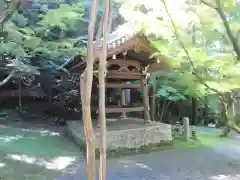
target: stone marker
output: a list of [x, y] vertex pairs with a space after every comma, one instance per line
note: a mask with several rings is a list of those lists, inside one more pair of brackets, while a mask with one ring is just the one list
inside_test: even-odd
[[190, 138], [190, 129], [189, 122], [189, 118], [185, 117], [183, 119], [184, 136], [185, 141], [188, 141]]

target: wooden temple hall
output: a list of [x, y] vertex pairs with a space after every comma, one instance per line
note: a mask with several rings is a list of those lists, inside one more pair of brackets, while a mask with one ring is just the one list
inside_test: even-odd
[[[145, 122], [150, 121], [150, 113], [149, 96], [147, 82], [147, 77], [149, 73], [161, 70], [161, 69], [167, 65], [163, 62], [157, 62], [156, 59], [150, 59], [150, 57], [155, 51], [146, 37], [141, 32], [138, 28], [134, 28], [131, 24], [127, 23], [122, 25], [109, 35], [107, 64], [106, 85], [106, 114], [115, 113], [119, 113], [122, 118], [126, 117], [126, 113], [133, 112], [143, 112]], [[79, 75], [79, 73], [82, 73], [86, 65], [84, 60], [78, 57], [65, 67], [73, 74]], [[98, 107], [97, 97], [98, 91], [98, 78], [97, 80], [98, 61], [96, 61], [94, 67], [95, 72], [94, 77], [92, 102], [92, 111], [97, 113]], [[135, 94], [137, 88], [142, 91], [143, 96], [138, 98], [137, 100], [131, 100], [131, 95]], [[155, 99], [151, 100], [155, 102]]]

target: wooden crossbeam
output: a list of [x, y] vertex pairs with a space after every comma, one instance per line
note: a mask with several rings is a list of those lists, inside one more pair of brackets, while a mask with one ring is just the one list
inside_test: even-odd
[[127, 75], [125, 76], [129, 75], [136, 76], [140, 76], [145, 75], [143, 73], [135, 72], [129, 72], [131, 71], [127, 72], [114, 70], [109, 70], [108, 72], [107, 70], [107, 75]]
[[[113, 106], [109, 106], [107, 107], [106, 108], [106, 113], [110, 113], [125, 112], [135, 112], [144, 111], [144, 106], [134, 107], [125, 107]], [[95, 106], [91, 108], [92, 110], [97, 112], [98, 114], [98, 107]]]
[[124, 83], [120, 84], [116, 83], [107, 83], [106, 86], [106, 88], [115, 88], [130, 89], [137, 89], [141, 88], [141, 84], [128, 84]]
[[133, 66], [137, 68], [141, 68], [141, 63], [135, 60], [121, 59], [110, 59], [112, 60], [108, 60], [107, 63], [107, 67], [111, 66], [112, 65], [127, 66]]
[[122, 112], [133, 112], [144, 111], [144, 107], [142, 106], [140, 107], [117, 107], [113, 108], [112, 106], [112, 108], [108, 108], [107, 106], [106, 110], [106, 113]]
[[109, 79], [123, 79], [136, 80], [140, 80], [143, 75], [143, 74], [135, 72], [126, 72], [112, 71], [108, 71], [107, 74], [106, 78]]

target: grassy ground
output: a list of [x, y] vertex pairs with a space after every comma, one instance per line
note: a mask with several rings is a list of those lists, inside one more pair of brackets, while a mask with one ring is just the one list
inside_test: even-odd
[[179, 138], [175, 137], [173, 143], [175, 148], [198, 148], [211, 147], [215, 145], [220, 141], [225, 141], [223, 140], [231, 139], [231, 137], [219, 137], [219, 131], [210, 131], [198, 130], [197, 133], [197, 140], [193, 140], [191, 139], [187, 142], [184, 141], [183, 138]]
[[4, 127], [0, 127], [0, 179], [9, 180], [26, 180], [30, 179], [39, 180], [50, 180], [72, 169], [79, 161], [82, 157], [82, 153], [78, 149], [73, 143], [62, 136], [61, 132], [54, 130], [50, 130], [47, 128], [32, 126], [35, 128], [18, 128], [6, 126]]
[[[33, 124], [21, 128], [19, 125], [13, 126], [0, 126], [0, 179], [9, 180], [29, 180], [27, 179], [36, 180], [50, 180], [73, 169], [79, 162], [83, 160], [83, 154], [72, 142], [62, 135], [62, 131], [55, 127], [55, 129], [49, 129], [49, 125], [45, 126]], [[186, 143], [181, 139], [175, 138], [173, 148], [202, 148], [216, 144], [220, 139], [217, 132], [199, 131], [197, 133], [198, 140], [196, 141], [191, 140]]]

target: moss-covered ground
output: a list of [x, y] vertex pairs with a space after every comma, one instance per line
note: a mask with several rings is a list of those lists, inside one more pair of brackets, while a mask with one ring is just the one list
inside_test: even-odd
[[1, 126], [0, 124], [0, 180], [26, 180], [30, 179], [37, 180], [50, 180], [68, 171], [73, 169], [76, 164], [78, 164], [79, 160], [83, 158], [82, 154], [74, 144], [65, 137], [62, 132], [60, 132], [58, 128], [52, 129], [50, 131], [49, 127], [42, 127], [42, 125], [32, 125], [27, 127], [23, 127]]

